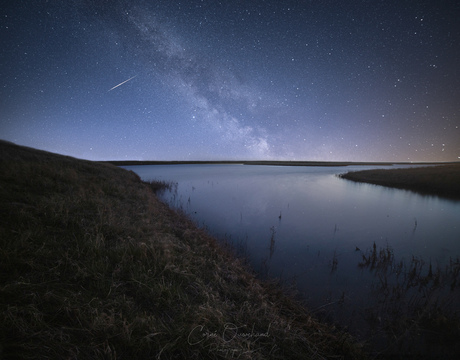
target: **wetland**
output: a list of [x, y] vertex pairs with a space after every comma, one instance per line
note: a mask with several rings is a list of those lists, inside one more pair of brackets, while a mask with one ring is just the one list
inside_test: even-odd
[[[189, 215], [197, 224], [224, 241], [230, 243], [242, 253], [261, 278], [277, 278], [287, 287], [295, 288], [306, 303], [317, 315], [348, 330], [360, 340], [372, 342], [376, 354], [415, 353], [435, 355], [452, 345], [440, 345], [425, 341], [427, 336], [442, 338], [442, 329], [454, 329], [456, 325], [429, 327], [445, 318], [454, 319], [458, 317], [459, 292], [456, 281], [460, 251], [460, 231], [458, 223], [460, 216], [460, 202], [432, 195], [421, 195], [410, 191], [345, 180], [341, 176], [347, 172], [380, 169], [416, 171], [421, 165], [364, 165], [303, 167], [299, 166], [266, 166], [227, 164], [184, 164], [180, 165], [127, 166], [146, 180], [153, 178], [172, 183], [172, 188], [160, 197], [171, 206]], [[406, 326], [415, 322], [418, 326]]]

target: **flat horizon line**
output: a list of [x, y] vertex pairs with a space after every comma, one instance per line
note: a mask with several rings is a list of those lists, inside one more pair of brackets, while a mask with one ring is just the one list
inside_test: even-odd
[[108, 160], [98, 162], [110, 163], [118, 166], [141, 165], [164, 165], [209, 164], [225, 164], [258, 165], [300, 166], [339, 166], [362, 165], [384, 165], [388, 166], [397, 165], [409, 165], [413, 164], [418, 165], [437, 165], [460, 164], [460, 161], [397, 161], [393, 162], [387, 161], [319, 161], [297, 160]]
[[32, 150], [71, 157], [77, 159], [103, 163], [110, 163], [118, 166], [129, 165], [147, 165], [202, 164], [231, 164], [254, 165], [264, 165], [307, 166], [339, 166], [362, 165], [408, 165], [412, 164], [419, 165], [460, 165], [460, 161], [373, 161], [322, 161], [318, 160], [314, 161], [310, 160], [228, 160], [93, 160], [77, 157], [74, 155], [65, 154], [18, 144], [14, 142], [0, 138], [0, 145], [6, 145], [15, 146]]

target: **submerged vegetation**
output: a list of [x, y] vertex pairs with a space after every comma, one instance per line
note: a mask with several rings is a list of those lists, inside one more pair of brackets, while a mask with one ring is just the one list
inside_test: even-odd
[[0, 340], [0, 358], [81, 359], [158, 358], [202, 359], [237, 358], [241, 359], [334, 358], [358, 359], [364, 357], [361, 347], [347, 334], [315, 320], [299, 302], [285, 295], [276, 284], [259, 281], [232, 252], [193, 224], [188, 218], [174, 211], [158, 200], [153, 191], [168, 184], [145, 183], [135, 174], [112, 165], [85, 161], [0, 142]]
[[165, 192], [166, 191], [174, 191], [175, 188], [177, 193], [177, 191], [178, 183], [176, 182], [160, 180], [153, 180], [151, 181], [146, 183], [150, 185], [150, 187], [155, 194], [161, 194]]
[[370, 342], [379, 343], [383, 355], [390, 353], [409, 354], [418, 358], [430, 358], [454, 359], [460, 352], [460, 320], [458, 307], [460, 299], [460, 258], [452, 259], [443, 267], [431, 263], [427, 264], [420, 258], [413, 256], [408, 260], [396, 261], [393, 251], [390, 247], [378, 248], [374, 241], [372, 248], [363, 253], [359, 268], [370, 271], [374, 276], [376, 280], [371, 287], [371, 296], [376, 298], [375, 305], [366, 309], [365, 316], [367, 322], [370, 326], [371, 333], [368, 337]]

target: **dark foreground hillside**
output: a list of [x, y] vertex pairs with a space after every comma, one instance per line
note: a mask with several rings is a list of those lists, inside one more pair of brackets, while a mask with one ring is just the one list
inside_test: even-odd
[[277, 286], [258, 281], [232, 253], [183, 216], [174, 212], [156, 198], [151, 185], [143, 182], [135, 174], [111, 165], [80, 160], [0, 142], [0, 359], [19, 359], [154, 359], [284, 359], [363, 358], [361, 348], [349, 336], [314, 320], [302, 306], [282, 293]]

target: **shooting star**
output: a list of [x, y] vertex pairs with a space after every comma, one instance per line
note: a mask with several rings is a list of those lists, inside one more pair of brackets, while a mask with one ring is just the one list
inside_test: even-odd
[[120, 86], [133, 79], [138, 76], [136, 75], [124, 81], [108, 90], [108, 92]]

